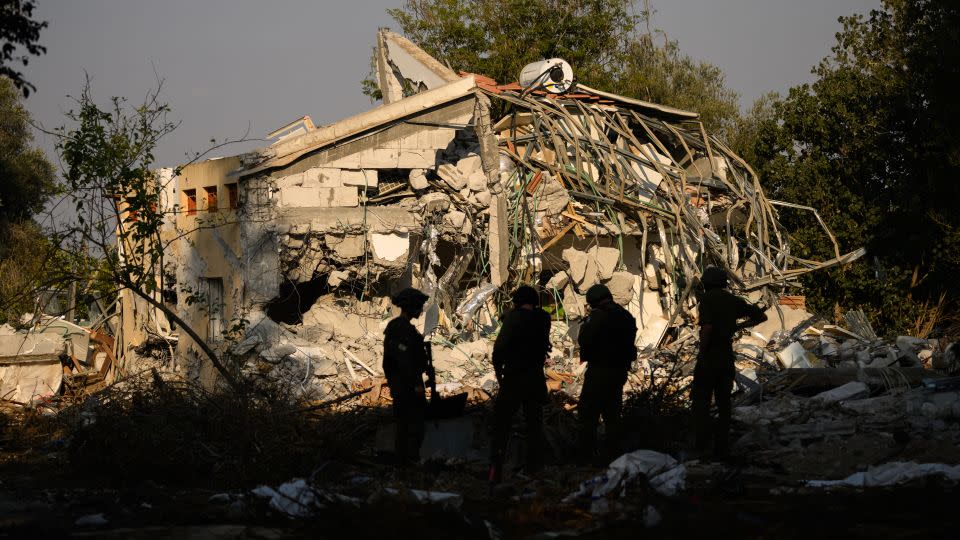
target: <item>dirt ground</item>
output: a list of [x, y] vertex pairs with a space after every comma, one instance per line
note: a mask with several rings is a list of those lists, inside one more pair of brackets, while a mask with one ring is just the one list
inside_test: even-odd
[[[273, 477], [202, 475], [191, 479], [164, 477], [147, 464], [160, 456], [143, 455], [140, 461], [115, 457], [126, 452], [148, 453], [148, 447], [129, 436], [117, 435], [115, 453], [96, 460], [76, 450], [77, 434], [56, 423], [7, 419], [0, 442], [0, 535], [8, 537], [88, 536], [122, 538], [381, 538], [385, 536], [463, 538], [598, 538], [675, 537], [808, 538], [812, 536], [856, 538], [954, 538], [960, 515], [955, 509], [958, 488], [942, 481], [919, 481], [902, 487], [831, 491], [802, 487], [804, 478], [839, 478], [873, 464], [894, 460], [960, 463], [957, 445], [874, 433], [810, 442], [803, 447], [737, 455], [731, 463], [687, 462], [686, 488], [677, 497], [662, 497], [640, 481], [608, 501], [608, 512], [592, 512], [590, 501], [562, 502], [580, 484], [603, 470], [555, 463], [536, 475], [511, 474], [493, 490], [487, 482], [487, 468], [483, 462], [437, 461], [400, 472], [374, 452], [371, 433], [377, 423], [390, 422], [385, 410], [371, 410], [364, 416], [351, 415], [351, 421], [368, 424], [367, 430], [339, 433], [356, 444], [344, 449], [316, 442], [318, 450], [288, 448], [297, 465]], [[312, 517], [294, 520], [272, 509], [249, 491], [261, 483], [277, 486], [299, 467], [299, 476], [330, 492], [353, 498], [353, 502], [329, 502]], [[673, 417], [632, 416], [635, 438], [681, 458], [689, 428], [682, 411]], [[407, 488], [461, 493], [464, 502], [458, 508], [419, 504], [403, 494]], [[110, 461], [121, 467], [139, 466], [139, 471], [111, 471]], [[552, 427], [561, 431], [571, 426], [558, 416]], [[226, 451], [213, 439], [207, 443], [214, 453]], [[272, 464], [279, 456], [252, 456]], [[651, 521], [647, 509], [653, 507], [660, 518]], [[387, 495], [386, 488], [397, 488], [401, 495]], [[260, 428], [250, 422], [255, 442]], [[470, 414], [483, 415], [487, 411], [481, 406]], [[286, 433], [274, 426], [269, 433]], [[300, 443], [314, 444], [306, 435]], [[264, 440], [260, 446], [274, 452]]]

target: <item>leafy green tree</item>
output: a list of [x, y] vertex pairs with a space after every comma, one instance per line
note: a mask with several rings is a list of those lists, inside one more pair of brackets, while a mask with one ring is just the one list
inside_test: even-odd
[[[831, 54], [813, 70], [817, 81], [792, 88], [787, 96], [774, 105], [777, 121], [763, 120], [749, 151], [758, 159], [760, 174], [773, 197], [817, 207], [844, 247], [867, 246], [869, 257], [849, 267], [807, 277], [807, 293], [814, 307], [826, 311], [835, 305], [865, 308], [884, 332], [905, 331], [944, 295], [947, 305], [956, 309], [960, 268], [960, 154], [960, 101], [955, 98], [960, 78], [960, 4], [946, 0], [885, 0], [881, 9], [840, 19], [843, 26]], [[831, 256], [832, 247], [808, 217], [784, 211], [784, 221], [794, 232], [799, 257], [809, 258]]]
[[577, 67], [577, 77], [589, 84], [602, 84], [610, 79], [626, 51], [625, 45], [636, 24], [636, 18], [629, 14], [630, 1], [621, 0], [482, 0], [476, 1], [454, 0], [408, 0], [403, 8], [388, 10], [405, 35], [431, 54], [449, 63], [454, 69], [483, 74], [502, 82], [515, 81], [523, 66], [531, 62], [552, 57], [563, 57]]
[[[19, 63], [25, 66], [29, 64], [29, 57], [43, 54], [47, 51], [45, 47], [37, 44], [41, 30], [47, 26], [47, 21], [36, 21], [32, 19], [33, 12], [36, 6], [33, 0], [0, 0], [0, 76], [7, 76], [19, 90], [23, 92], [24, 96], [28, 96], [30, 91], [35, 91], [35, 86], [25, 80], [22, 73], [13, 68], [11, 64]], [[26, 51], [19, 51], [21, 47]]]
[[628, 42], [626, 52], [613, 80], [610, 84], [613, 91], [628, 96], [687, 110], [698, 112], [705, 127], [719, 136], [726, 137], [739, 117], [738, 93], [726, 87], [724, 74], [720, 68], [708, 63], [696, 60], [682, 53], [677, 41], [666, 41], [663, 46], [656, 45], [648, 33]]
[[42, 150], [31, 146], [33, 140], [29, 114], [20, 102], [20, 96], [11, 80], [0, 76], [0, 277], [0, 322], [17, 322], [23, 313], [33, 311], [35, 298], [22, 292], [37, 289], [41, 284], [42, 268], [50, 258], [52, 247], [33, 217], [43, 209], [58, 188], [53, 166], [46, 158]]
[[[30, 116], [20, 101], [19, 96], [11, 80], [0, 76], [0, 180], [0, 232], [10, 224], [29, 219], [42, 210], [44, 206], [57, 189], [57, 185], [54, 168], [41, 149], [31, 147], [33, 139], [30, 123]], [[0, 238], [0, 255], [2, 255], [3, 243]]]
[[[483, 74], [503, 83], [515, 81], [526, 64], [547, 58], [560, 57], [571, 63], [578, 82], [633, 97], [700, 112], [708, 129], [719, 131], [733, 123], [739, 112], [736, 93], [726, 88], [723, 75], [719, 68], [683, 55], [675, 41], [667, 41], [661, 46], [654, 44], [653, 31], [640, 29], [640, 22], [649, 23], [650, 12], [636, 9], [632, 0], [407, 0], [402, 8], [387, 10], [404, 35], [428, 52], [458, 70]], [[362, 82], [365, 93], [379, 99], [379, 91], [372, 77]]]

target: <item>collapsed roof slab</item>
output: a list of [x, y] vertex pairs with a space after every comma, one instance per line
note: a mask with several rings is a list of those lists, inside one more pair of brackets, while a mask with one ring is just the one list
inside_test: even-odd
[[406, 38], [386, 29], [381, 29], [378, 34], [377, 63], [379, 85], [384, 103], [391, 103], [403, 99], [405, 83], [409, 81], [418, 88], [434, 89], [459, 79], [459, 76]]
[[63, 336], [52, 333], [16, 333], [9, 335], [0, 335], [0, 399], [21, 403], [28, 403], [37, 398], [51, 396], [58, 392], [62, 382], [63, 370], [59, 357], [66, 353], [66, 341]]
[[399, 101], [381, 106], [288, 140], [281, 141], [268, 148], [257, 150], [248, 155], [256, 159], [260, 156], [269, 156], [251, 167], [239, 171], [238, 175], [242, 177], [289, 165], [305, 155], [323, 148], [382, 128], [386, 125], [396, 123], [438, 107], [469, 97], [474, 97], [476, 82], [474, 76], [467, 76], [444, 86], [405, 98]]
[[279, 210], [276, 217], [277, 230], [292, 235], [302, 235], [311, 232], [364, 232], [384, 234], [399, 232], [407, 232], [420, 229], [420, 217], [418, 212], [407, 208], [391, 206], [369, 206], [365, 208], [314, 208], [292, 207]]

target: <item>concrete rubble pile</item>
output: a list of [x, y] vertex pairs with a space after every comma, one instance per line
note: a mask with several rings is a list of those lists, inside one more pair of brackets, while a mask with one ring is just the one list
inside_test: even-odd
[[[837, 245], [831, 261], [807, 261], [791, 255], [787, 231], [778, 223], [778, 209], [791, 204], [768, 199], [750, 166], [704, 129], [696, 114], [576, 85], [564, 89], [501, 84], [481, 75], [454, 72], [401, 36], [381, 29], [376, 54], [383, 105], [329, 125], [315, 126], [307, 116], [271, 134], [274, 144], [240, 156], [216, 159], [160, 173], [168, 208], [171, 255], [158, 296], [219, 351], [229, 353], [245, 370], [284, 380], [321, 400], [366, 388], [380, 396], [382, 329], [395, 312], [387, 298], [405, 286], [417, 286], [431, 296], [424, 319], [431, 321], [435, 365], [441, 383], [490, 391], [495, 382], [489, 358], [501, 311], [509, 304], [509, 292], [523, 282], [541, 286], [544, 307], [554, 315], [550, 385], [576, 395], [582, 372], [575, 344], [578, 328], [586, 313], [584, 294], [593, 283], [604, 283], [638, 320], [637, 344], [644, 353], [630, 384], [643, 386], [696, 343], [696, 289], [701, 270], [710, 263], [729, 269], [734, 289], [772, 307], [801, 274], [855, 260], [864, 250], [843, 254]], [[123, 300], [124, 355], [152, 336], [175, 338], [177, 364], [192, 378], [208, 382], [216, 377], [194, 342], [183, 334], [178, 336], [146, 306], [127, 295]], [[190, 293], [203, 292], [199, 303]]]
[[116, 361], [112, 336], [92, 328], [78, 325], [60, 318], [43, 315], [34, 316], [28, 313], [22, 322], [23, 329], [18, 330], [8, 324], [0, 325], [0, 404], [18, 407], [26, 405], [40, 406], [50, 405], [62, 395], [77, 396], [90, 389], [112, 381], [116, 374]]

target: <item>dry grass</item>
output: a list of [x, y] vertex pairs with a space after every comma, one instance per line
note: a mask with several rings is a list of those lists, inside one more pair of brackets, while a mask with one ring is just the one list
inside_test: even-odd
[[925, 302], [919, 309], [919, 313], [915, 319], [912, 328], [912, 336], [925, 339], [930, 336], [934, 329], [944, 326], [944, 323], [950, 322], [946, 314], [947, 296], [943, 293], [936, 304], [929, 302]]
[[302, 404], [286, 399], [282, 393], [263, 386], [244, 388], [240, 391], [208, 392], [194, 385], [147, 376], [133, 379], [108, 388], [53, 416], [26, 413], [0, 421], [4, 440], [12, 444], [28, 446], [59, 439], [66, 444], [70, 475], [93, 484], [128, 485], [149, 482], [170, 486], [239, 487], [260, 483], [285, 481], [294, 476], [308, 475], [328, 460], [352, 460], [372, 436], [379, 411], [347, 408], [301, 413]]

